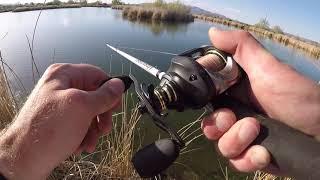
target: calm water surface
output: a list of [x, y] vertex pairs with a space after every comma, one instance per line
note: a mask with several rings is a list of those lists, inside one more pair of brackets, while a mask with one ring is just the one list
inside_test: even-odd
[[[130, 65], [121, 57], [107, 49], [105, 45], [107, 43], [117, 46], [122, 46], [178, 53], [182, 52], [188, 49], [210, 43], [207, 36], [208, 29], [212, 26], [223, 28], [227, 28], [220, 25], [216, 25], [197, 20], [193, 23], [176, 25], [171, 24], [134, 23], [122, 19], [120, 11], [101, 8], [83, 8], [79, 9], [60, 9], [43, 11], [42, 15], [39, 22], [34, 45], [35, 52], [34, 53], [36, 62], [42, 74], [46, 68], [54, 62], [73, 63], [88, 63], [96, 65], [113, 74], [129, 73]], [[28, 50], [27, 36], [31, 39], [34, 24], [39, 11], [15, 13], [4, 13], [0, 14], [0, 38], [8, 32], [7, 36], [0, 40], [0, 49], [5, 60], [16, 72], [21, 78], [28, 90], [33, 87], [32, 78], [30, 53]], [[215, 177], [222, 177], [218, 164], [217, 157], [214, 151], [213, 145], [207, 142], [204, 138], [200, 138], [191, 148], [201, 148], [191, 153], [183, 155], [179, 161], [184, 166], [176, 165], [179, 170], [184, 169], [183, 174], [186, 176], [191, 177], [194, 172], [201, 175], [202, 179], [209, 179]], [[289, 64], [301, 73], [316, 81], [320, 81], [320, 63], [292, 49], [265, 39], [257, 37], [262, 44], [283, 62]], [[167, 69], [172, 56], [147, 52], [142, 52], [131, 50], [126, 51], [163, 70]], [[170, 120], [174, 119], [173, 124], [178, 128], [187, 123], [193, 121], [200, 113], [188, 112], [180, 114], [175, 113], [169, 117]], [[140, 70], [140, 69], [132, 65], [132, 72], [137, 76], [139, 80], [146, 82], [155, 82], [154, 78]], [[144, 134], [150, 137], [156, 137], [158, 131], [151, 128], [142, 128]], [[142, 126], [152, 127], [145, 117], [145, 121], [142, 122]], [[146, 143], [152, 140], [146, 137]], [[200, 132], [196, 132], [193, 137]]]

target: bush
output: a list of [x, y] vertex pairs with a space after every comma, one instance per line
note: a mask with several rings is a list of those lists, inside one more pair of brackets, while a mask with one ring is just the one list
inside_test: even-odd
[[112, 5], [123, 5], [124, 3], [120, 0], [112, 0]]
[[51, 2], [45, 3], [48, 5], [60, 5], [63, 3], [59, 0], [54, 0]]
[[268, 18], [264, 18], [260, 19], [260, 21], [256, 24], [254, 25], [260, 28], [267, 29], [269, 29], [270, 24], [269, 23], [267, 19]]
[[272, 29], [274, 32], [283, 34], [284, 32], [280, 26], [277, 25], [272, 28]]
[[151, 4], [145, 4], [142, 6], [132, 6], [124, 8], [122, 13], [123, 17], [126, 17], [132, 20], [137, 20], [135, 19], [144, 20], [162, 21], [177, 22], [175, 21], [189, 22], [194, 20], [194, 18], [190, 12], [190, 8], [184, 5], [178, 1], [171, 3], [166, 3], [162, 0], [158, 0]]

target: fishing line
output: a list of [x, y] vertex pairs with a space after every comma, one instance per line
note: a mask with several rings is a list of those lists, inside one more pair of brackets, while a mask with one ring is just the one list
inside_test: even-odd
[[121, 46], [116, 46], [119, 48], [125, 49], [129, 49], [133, 50], [140, 51], [150, 52], [163, 54], [177, 56], [175, 55], [179, 55], [178, 54], [162, 51], [151, 50], [147, 49], [136, 48]]

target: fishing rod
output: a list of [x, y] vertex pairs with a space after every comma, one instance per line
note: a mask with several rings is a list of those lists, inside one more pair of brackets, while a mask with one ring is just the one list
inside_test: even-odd
[[167, 110], [175, 110], [179, 112], [189, 109], [200, 109], [206, 107], [212, 110], [223, 107], [231, 109], [236, 115], [238, 120], [247, 117], [253, 117], [260, 121], [260, 133], [252, 145], [262, 145], [270, 152], [272, 165], [282, 172], [288, 173], [287, 175], [300, 179], [318, 179], [320, 176], [320, 143], [313, 138], [278, 121], [255, 112], [253, 109], [229, 96], [228, 95], [228, 89], [234, 86], [247, 76], [234, 60], [231, 55], [212, 46], [203, 46], [199, 48], [192, 49], [173, 57], [169, 69], [164, 72], [108, 44], [106, 45], [125, 58], [159, 79], [160, 83], [156, 86], [151, 84], [146, 87], [138, 82], [132, 74], [128, 77], [122, 78], [128, 87], [132, 82], [139, 99], [139, 109], [141, 114], [148, 113], [157, 126], [169, 134], [171, 138], [158, 140], [151, 144], [139, 150], [133, 157], [132, 161], [135, 168], [139, 175], [144, 178], [151, 178], [165, 171], [178, 157], [181, 149], [185, 146], [184, 142], [174, 129], [171, 128], [165, 121]]

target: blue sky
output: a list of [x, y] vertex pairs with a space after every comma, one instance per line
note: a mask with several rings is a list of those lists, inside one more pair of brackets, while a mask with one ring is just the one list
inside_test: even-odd
[[[298, 0], [263, 0], [265, 1], [257, 0], [188, 0], [180, 0], [189, 5], [193, 5], [214, 12], [219, 13], [234, 19], [251, 24], [256, 23], [260, 18], [267, 17], [271, 25], [279, 25], [286, 31], [290, 33], [311, 39], [320, 42], [320, 0], [310, 0], [306, 1]], [[0, 0], [0, 3], [13, 3], [20, 2], [22, 3], [31, 2], [31, 0]], [[149, 2], [154, 0], [124, 0], [124, 2], [131, 3]], [[43, 0], [33, 0], [33, 2], [43, 2]], [[109, 2], [112, 0], [102, 0], [105, 2]]]

